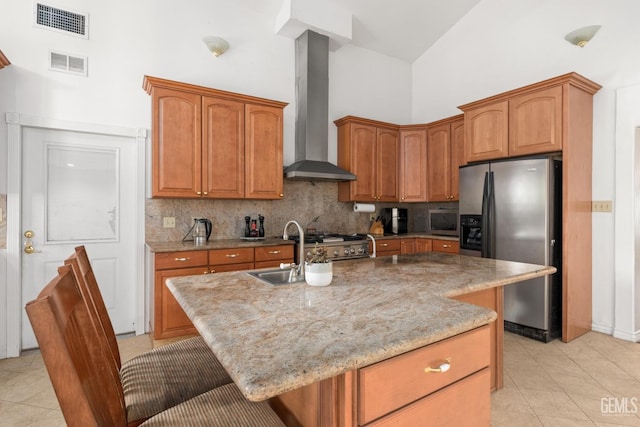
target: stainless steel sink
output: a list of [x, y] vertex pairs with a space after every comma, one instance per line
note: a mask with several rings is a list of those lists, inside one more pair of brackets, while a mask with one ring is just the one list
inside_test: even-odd
[[274, 285], [284, 285], [292, 283], [299, 282], [305, 280], [302, 278], [296, 279], [292, 281], [289, 280], [290, 276], [290, 270], [276, 269], [278, 270], [259, 271], [255, 271], [246, 273], [261, 280], [269, 284]]

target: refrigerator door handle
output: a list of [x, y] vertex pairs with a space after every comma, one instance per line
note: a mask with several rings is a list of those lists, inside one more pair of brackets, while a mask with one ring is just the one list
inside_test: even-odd
[[482, 247], [481, 256], [487, 258], [495, 258], [496, 254], [495, 247], [495, 206], [494, 183], [493, 171], [485, 172], [482, 208]]

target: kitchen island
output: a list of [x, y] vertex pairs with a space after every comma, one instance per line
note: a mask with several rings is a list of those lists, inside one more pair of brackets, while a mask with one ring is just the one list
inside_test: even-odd
[[[254, 401], [276, 398], [273, 403], [297, 420], [288, 424], [341, 425], [356, 425], [364, 422], [357, 394], [359, 370], [385, 360], [482, 328], [497, 318], [495, 311], [451, 299], [457, 296], [502, 286], [555, 272], [555, 268], [521, 263], [437, 253], [418, 254], [335, 262], [333, 283], [326, 287], [310, 287], [303, 282], [280, 286], [269, 285], [243, 272], [181, 277], [168, 280], [168, 287], [245, 396]], [[301, 420], [300, 410], [310, 412], [311, 423]], [[489, 384], [485, 384], [486, 400], [488, 405]], [[487, 332], [486, 337], [487, 359], [489, 345]], [[287, 399], [291, 392], [296, 397]]]

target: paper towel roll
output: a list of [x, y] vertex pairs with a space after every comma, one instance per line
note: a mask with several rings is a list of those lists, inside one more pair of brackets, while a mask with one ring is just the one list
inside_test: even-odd
[[375, 212], [375, 206], [376, 205], [372, 204], [354, 203], [353, 207], [353, 211], [359, 213], [371, 213]]

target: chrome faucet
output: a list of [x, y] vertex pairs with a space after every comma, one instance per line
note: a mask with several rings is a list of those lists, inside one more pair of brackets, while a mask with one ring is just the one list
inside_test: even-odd
[[374, 237], [370, 234], [367, 234], [366, 237], [371, 239], [373, 244], [372, 243], [373, 249], [373, 254], [369, 256], [371, 257], [369, 258], [376, 258], [376, 241]]
[[[295, 224], [298, 229], [300, 241], [298, 247], [299, 245], [298, 265], [291, 264], [292, 274], [295, 267], [295, 275], [297, 276], [298, 280], [302, 280], [304, 277], [304, 263], [305, 259], [304, 242], [304, 232], [302, 228], [298, 222], [294, 220], [290, 220], [285, 224], [283, 232], [283, 240], [289, 240], [287, 229], [290, 224]], [[291, 282], [291, 276], [290, 279]]]

